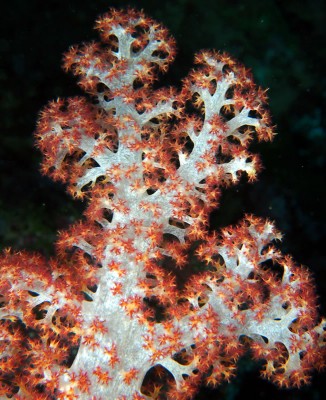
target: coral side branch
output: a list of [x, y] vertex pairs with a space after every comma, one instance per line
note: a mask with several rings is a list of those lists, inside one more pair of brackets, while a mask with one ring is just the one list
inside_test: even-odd
[[[55, 258], [48, 260], [37, 254], [7, 250], [3, 252], [0, 264], [0, 398], [22, 400], [113, 399], [122, 400], [169, 399], [184, 400], [193, 398], [202, 384], [215, 386], [235, 376], [237, 360], [245, 353], [262, 362], [262, 376], [282, 387], [299, 386], [308, 382], [314, 369], [323, 369], [325, 356], [324, 321], [318, 316], [314, 284], [308, 271], [294, 263], [291, 257], [282, 255], [274, 246], [281, 237], [271, 222], [247, 215], [238, 225], [225, 228], [218, 233], [209, 233], [209, 213], [219, 205], [221, 191], [242, 180], [254, 181], [260, 169], [260, 158], [249, 149], [252, 141], [272, 140], [275, 133], [267, 107], [266, 92], [255, 85], [249, 72], [229, 56], [213, 51], [202, 51], [195, 56], [195, 67], [183, 81], [181, 89], [166, 87], [157, 89], [153, 84], [171, 63], [175, 55], [175, 43], [164, 27], [138, 11], [112, 9], [95, 23], [101, 41], [71, 47], [64, 57], [64, 69], [76, 75], [86, 95], [51, 102], [40, 114], [35, 135], [38, 147], [43, 155], [41, 171], [53, 179], [65, 183], [70, 194], [88, 203], [82, 220], [57, 235]], [[176, 272], [182, 267], [182, 276]]]

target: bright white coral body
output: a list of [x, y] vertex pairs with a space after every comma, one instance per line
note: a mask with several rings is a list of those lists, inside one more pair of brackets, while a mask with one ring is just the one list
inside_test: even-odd
[[[164, 71], [174, 57], [174, 43], [163, 27], [138, 12], [113, 10], [97, 22], [103, 42], [73, 48], [65, 55], [65, 67], [80, 76], [80, 83], [90, 98], [73, 98], [52, 103], [42, 112], [36, 134], [39, 147], [44, 154], [43, 172], [67, 183], [70, 193], [89, 201], [84, 221], [61, 233], [57, 242], [58, 258], [48, 262], [35, 255], [6, 253], [3, 258], [0, 296], [3, 331], [1, 341], [4, 389], [2, 398], [13, 392], [16, 399], [133, 399], [160, 398], [187, 399], [193, 397], [201, 381], [214, 385], [233, 376], [238, 358], [250, 347], [254, 358], [266, 360], [263, 375], [282, 385], [300, 385], [307, 381], [313, 364], [323, 366], [322, 325], [317, 325], [314, 289], [307, 271], [295, 266], [289, 257], [284, 257], [269, 244], [280, 236], [271, 223], [247, 216], [239, 226], [226, 229], [217, 237], [207, 232], [208, 213], [217, 205], [221, 188], [236, 183], [243, 172], [253, 181], [259, 166], [259, 160], [247, 150], [252, 139], [270, 140], [273, 135], [268, 113], [264, 108], [266, 99], [263, 91], [255, 86], [246, 70], [224, 54], [203, 51], [196, 56], [197, 69], [190, 72], [180, 92], [167, 88], [153, 90], [153, 82], [159, 70]], [[201, 271], [179, 283], [174, 276], [174, 267], [186, 268], [189, 262], [200, 265]], [[278, 265], [278, 273], [267, 270], [264, 266], [269, 259]], [[27, 334], [29, 347], [22, 346]], [[25, 329], [34, 331], [31, 337]]]

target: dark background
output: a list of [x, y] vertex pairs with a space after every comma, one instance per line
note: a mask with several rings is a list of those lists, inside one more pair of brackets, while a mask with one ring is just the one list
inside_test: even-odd
[[[281, 247], [284, 252], [292, 254], [298, 262], [310, 267], [315, 277], [322, 311], [325, 315], [325, 199], [325, 118], [323, 111], [325, 104], [325, 6], [323, 0], [264, 0], [161, 0], [119, 1], [101, 0], [85, 2], [74, 0], [21, 1], [10, 0], [0, 7], [0, 84], [1, 88], [0, 107], [1, 120], [0, 137], [0, 249], [10, 246], [16, 249], [38, 250], [48, 255], [53, 253], [52, 243], [55, 239], [57, 230], [63, 229], [80, 216], [84, 205], [68, 198], [62, 187], [41, 176], [38, 170], [40, 154], [33, 146], [33, 133], [38, 112], [49, 100], [79, 94], [75, 79], [60, 69], [62, 54], [70, 45], [98, 38], [92, 29], [96, 17], [113, 6], [144, 8], [145, 12], [168, 27], [178, 43], [178, 56], [165, 81], [174, 84], [184, 77], [192, 65], [193, 53], [204, 48], [213, 48], [228, 52], [252, 70], [256, 82], [265, 88], [269, 88], [270, 106], [278, 134], [273, 143], [255, 145], [255, 149], [261, 153], [264, 166], [259, 182], [252, 185], [243, 182], [235, 189], [227, 191], [223, 196], [221, 207], [212, 216], [212, 230], [236, 222], [247, 212], [273, 219], [285, 236]], [[273, 385], [258, 378], [257, 368], [244, 359], [240, 364], [238, 377], [231, 383], [214, 391], [203, 389], [195, 399], [239, 399], [248, 395], [253, 399], [325, 399], [325, 374], [314, 375], [312, 385], [300, 390], [279, 390]]]

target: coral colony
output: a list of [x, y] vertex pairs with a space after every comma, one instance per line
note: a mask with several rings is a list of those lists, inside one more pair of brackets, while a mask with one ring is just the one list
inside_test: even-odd
[[95, 23], [102, 41], [72, 47], [64, 56], [64, 69], [76, 75], [87, 96], [56, 100], [41, 112], [36, 133], [37, 146], [43, 154], [42, 172], [57, 181], [65, 182], [72, 197], [85, 199], [88, 205], [83, 219], [58, 236], [55, 259], [46, 260], [41, 255], [5, 250], [1, 258], [0, 303], [0, 389], [1, 399], [119, 399], [192, 399], [201, 385], [215, 386], [234, 377], [238, 359], [245, 353], [262, 364], [261, 375], [282, 387], [298, 387], [309, 382], [313, 368], [320, 369], [324, 366], [325, 353], [324, 328], [318, 314], [313, 282], [307, 270], [294, 263], [291, 257], [282, 255], [272, 243], [282, 237], [271, 222], [247, 214], [238, 225], [225, 228], [218, 233], [208, 231], [209, 213], [218, 206], [221, 190], [237, 183], [243, 174], [252, 182], [260, 168], [259, 158], [247, 149], [253, 140], [271, 140], [274, 135], [266, 105], [265, 92], [254, 84], [247, 70], [227, 55], [211, 51], [200, 52], [195, 57], [196, 66], [183, 81], [181, 91], [170, 88], [152, 88], [158, 74], [166, 71], [175, 54], [175, 44], [165, 28], [140, 12], [113, 9]]

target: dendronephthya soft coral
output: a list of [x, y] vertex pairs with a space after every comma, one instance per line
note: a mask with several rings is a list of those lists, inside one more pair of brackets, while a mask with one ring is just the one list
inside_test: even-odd
[[[274, 135], [266, 105], [266, 93], [255, 85], [248, 71], [227, 55], [205, 50], [195, 56], [196, 68], [184, 79], [181, 90], [153, 87], [157, 74], [165, 71], [175, 55], [175, 43], [164, 27], [137, 11], [112, 10], [96, 22], [102, 41], [72, 47], [64, 58], [64, 69], [74, 72], [87, 96], [54, 101], [41, 112], [36, 133], [37, 145], [44, 155], [42, 172], [67, 184], [69, 193], [88, 202], [83, 220], [58, 235], [56, 259], [47, 260], [39, 255], [8, 250], [2, 254], [0, 288], [0, 362], [1, 398], [30, 399], [191, 399], [202, 382], [214, 386], [234, 376], [238, 358], [246, 352], [263, 362], [262, 375], [282, 386], [300, 386], [308, 381], [313, 367], [318, 369], [324, 366], [325, 348], [322, 323], [318, 315], [313, 283], [307, 270], [296, 265], [289, 256], [283, 256], [271, 243], [282, 237], [271, 222], [247, 215], [239, 224], [216, 233], [208, 232], [208, 215], [218, 205], [221, 189], [236, 184], [243, 173], [253, 182], [260, 167], [259, 158], [248, 150], [253, 139], [271, 140]], [[184, 279], [176, 279], [176, 268], [183, 268]]]

